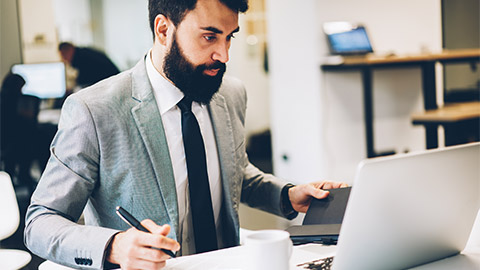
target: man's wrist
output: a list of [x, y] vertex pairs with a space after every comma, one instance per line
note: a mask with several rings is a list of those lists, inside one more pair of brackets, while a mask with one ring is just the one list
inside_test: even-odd
[[290, 220], [294, 218], [298, 215], [298, 212], [294, 209], [292, 205], [288, 193], [289, 195], [289, 189], [295, 187], [295, 185], [289, 183], [285, 185], [282, 189], [281, 194], [281, 206], [282, 212], [285, 217]]
[[119, 239], [115, 239], [123, 232], [118, 232], [112, 236], [109, 242], [105, 251], [104, 268], [105, 269], [115, 269], [120, 268], [120, 265], [112, 261], [114, 261], [114, 260], [112, 252], [112, 249], [114, 249], [113, 244], [114, 246], [114, 241]]

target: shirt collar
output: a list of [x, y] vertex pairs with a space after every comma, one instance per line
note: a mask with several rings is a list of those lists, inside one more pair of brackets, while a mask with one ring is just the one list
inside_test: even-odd
[[162, 115], [174, 107], [184, 96], [183, 92], [174, 85], [156, 70], [151, 59], [151, 50], [147, 53], [146, 62], [146, 68], [148, 77], [152, 86], [161, 115]]

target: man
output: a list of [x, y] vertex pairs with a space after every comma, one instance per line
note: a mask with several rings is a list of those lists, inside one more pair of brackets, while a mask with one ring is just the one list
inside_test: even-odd
[[[163, 267], [168, 256], [159, 248], [178, 251], [179, 256], [238, 245], [239, 241], [238, 207], [240, 202], [289, 218], [296, 217], [297, 211], [306, 212], [312, 197], [323, 198], [329, 194], [324, 189], [341, 187], [346, 184], [323, 182], [294, 186], [262, 172], [249, 163], [245, 152], [244, 123], [246, 104], [245, 90], [239, 81], [228, 77], [223, 78], [231, 40], [238, 28], [238, 13], [247, 10], [246, 0], [208, 0], [188, 1], [149, 0], [149, 8], [154, 44], [150, 52], [132, 69], [71, 96], [65, 102], [57, 135], [52, 143], [50, 161], [34, 194], [26, 217], [25, 241], [30, 250], [44, 258], [74, 267], [81, 265], [97, 268], [119, 265], [125, 269], [157, 269]], [[116, 205], [124, 207], [140, 220], [151, 233], [131, 229], [114, 215]], [[191, 143], [194, 120], [204, 140]], [[207, 188], [191, 188], [202, 181], [203, 174], [208, 175]], [[199, 216], [210, 216], [198, 223], [198, 205], [207, 203]], [[83, 211], [87, 226], [75, 224]], [[192, 101], [193, 116], [185, 102]], [[206, 173], [197, 169], [206, 163]], [[199, 158], [191, 163], [192, 156]], [[214, 228], [204, 225], [210, 222]], [[190, 147], [196, 147], [193, 154]]]
[[76, 87], [86, 87], [94, 84], [106, 78], [119, 73], [118, 69], [112, 61], [102, 52], [95, 49], [84, 47], [77, 47], [68, 42], [59, 43], [59, 51], [64, 62], [68, 63], [78, 71], [78, 75], [76, 79]]

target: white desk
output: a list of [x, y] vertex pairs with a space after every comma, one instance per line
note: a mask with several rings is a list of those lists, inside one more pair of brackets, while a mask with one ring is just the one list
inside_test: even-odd
[[[167, 264], [164, 270], [192, 270], [200, 269], [223, 270], [248, 270], [247, 264], [248, 262], [248, 251], [246, 246], [240, 246], [196, 255], [180, 257], [167, 260]], [[458, 255], [450, 257], [424, 265], [413, 268], [415, 270], [447, 270], [456, 269], [469, 270], [480, 269], [480, 211], [479, 211], [468, 243], [464, 252]], [[297, 265], [319, 259], [334, 255], [336, 251], [336, 246], [325, 246], [317, 244], [307, 244], [294, 247], [290, 261], [290, 269], [293, 270], [305, 269], [301, 267], [297, 267]], [[70, 269], [47, 261], [38, 269], [43, 270], [57, 270]], [[240, 234], [248, 234], [248, 231], [242, 230]]]
[[[166, 270], [186, 270], [201, 269], [230, 270], [243, 270], [247, 269], [248, 257], [248, 252], [245, 246], [231, 248], [197, 255], [180, 257], [175, 259], [171, 259], [167, 261]], [[471, 253], [461, 254], [411, 269], [420, 270], [445, 270], [458, 269], [469, 270], [480, 269], [480, 252], [478, 253]], [[317, 244], [306, 244], [308, 245], [295, 246], [292, 255], [290, 262], [290, 269], [294, 270], [305, 269], [296, 265], [330, 256], [335, 255], [336, 246], [325, 246]]]
[[[247, 256], [247, 252], [244, 246], [236, 247], [198, 255], [181, 257], [168, 260], [165, 270], [192, 270], [200, 269], [223, 270], [248, 270], [246, 264], [248, 260]], [[413, 270], [447, 270], [456, 269], [469, 270], [480, 269], [480, 251], [477, 253], [471, 253], [461, 254], [411, 269]], [[334, 255], [336, 246], [325, 246], [314, 244], [308, 244], [294, 247], [293, 253], [290, 262], [290, 269], [294, 270], [305, 269], [297, 266], [299, 264]], [[68, 267], [62, 266], [49, 261], [46, 261], [39, 266], [38, 270], [59, 270], [74, 269]]]

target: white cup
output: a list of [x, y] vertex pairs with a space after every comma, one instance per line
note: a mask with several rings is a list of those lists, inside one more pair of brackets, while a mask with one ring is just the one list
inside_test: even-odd
[[245, 237], [245, 245], [248, 251], [249, 258], [248, 267], [249, 270], [264, 270], [268, 269], [285, 270], [289, 270], [289, 262], [293, 245], [288, 232], [280, 230], [260, 230]]

